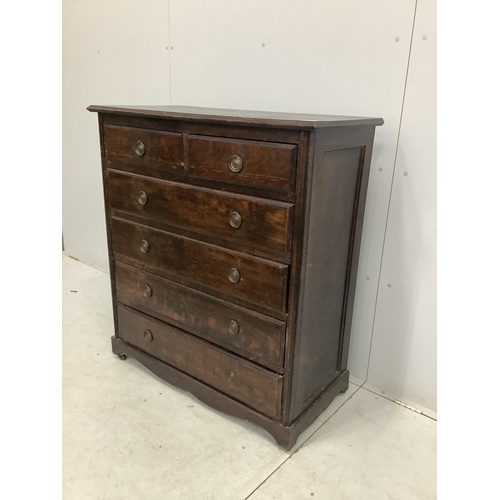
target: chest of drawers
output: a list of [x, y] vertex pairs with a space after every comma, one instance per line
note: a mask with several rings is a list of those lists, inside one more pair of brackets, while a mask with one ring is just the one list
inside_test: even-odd
[[286, 450], [293, 446], [301, 432], [311, 424], [339, 393], [348, 389], [347, 361], [362, 225], [375, 127], [383, 123], [383, 119], [225, 110], [171, 106], [134, 107], [90, 106], [88, 110], [98, 112], [115, 331], [111, 349], [122, 359], [133, 357], [165, 381], [188, 391], [212, 407], [263, 426]]

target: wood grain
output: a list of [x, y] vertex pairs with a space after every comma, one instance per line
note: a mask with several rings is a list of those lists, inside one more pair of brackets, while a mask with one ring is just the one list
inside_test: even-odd
[[[188, 135], [189, 145], [188, 173], [192, 176], [228, 181], [234, 184], [244, 184], [270, 188], [287, 192], [293, 191], [297, 146], [288, 144], [270, 143], [255, 141], [228, 139], [195, 135]], [[242, 170], [234, 173], [229, 167], [229, 160], [234, 154], [242, 158]]]
[[[113, 218], [112, 225], [113, 244], [118, 260], [120, 255], [124, 255], [147, 266], [153, 271], [157, 269], [185, 278], [192, 282], [198, 282], [266, 307], [284, 312], [286, 307], [288, 266], [200, 242], [119, 219]], [[236, 283], [230, 282], [226, 273], [233, 268], [240, 272], [240, 280]], [[149, 242], [149, 251], [145, 254], [139, 249], [142, 240]]]
[[[108, 189], [112, 209], [166, 223], [175, 227], [187, 228], [202, 234], [214, 235], [252, 248], [259, 247], [264, 253], [267, 249], [274, 256], [279, 255], [283, 261], [289, 260], [291, 243], [291, 227], [293, 208], [291, 204], [208, 189], [199, 188], [179, 183], [148, 178], [143, 176], [108, 170]], [[230, 225], [229, 218], [232, 213], [238, 213], [243, 221], [238, 229]], [[147, 194], [147, 201], [144, 206], [138, 202], [137, 195], [141, 191]]]
[[375, 127], [383, 124], [384, 120], [380, 118], [359, 117], [335, 115], [277, 112], [210, 108], [172, 105], [162, 106], [102, 106], [92, 105], [87, 108], [89, 111], [121, 115], [148, 117], [153, 117], [174, 120], [183, 120], [204, 123], [223, 123], [235, 126], [248, 124], [261, 127], [273, 127], [287, 129], [313, 130], [320, 127], [332, 128], [362, 125]]
[[343, 348], [346, 302], [353, 249], [353, 235], [355, 231], [364, 161], [364, 146], [327, 150], [327, 134], [317, 132], [314, 168], [311, 183], [309, 214], [306, 238], [303, 284], [301, 291], [301, 313], [297, 326], [300, 336], [293, 367], [294, 388], [290, 411], [290, 422], [298, 417], [341, 373], [341, 353]]
[[[207, 343], [155, 319], [119, 305], [118, 310], [118, 318], [120, 338], [167, 363], [243, 402], [269, 416], [276, 418], [280, 416], [281, 402], [282, 376], [266, 370], [227, 353]], [[149, 330], [151, 340], [146, 340], [144, 332]]]
[[[282, 370], [283, 358], [283, 346], [286, 323], [278, 320], [215, 298], [211, 296], [117, 262], [116, 274], [117, 300], [128, 306], [167, 322], [171, 322], [209, 340], [218, 342], [225, 347], [233, 350], [251, 360], [264, 364], [273, 369]], [[229, 321], [237, 321], [239, 330], [235, 335], [228, 330]], [[151, 296], [145, 297], [144, 290], [147, 285], [152, 291]]]
[[[382, 119], [213, 109], [176, 106], [92, 106], [87, 109], [99, 112], [103, 175], [116, 336], [112, 339], [114, 353], [133, 356], [163, 379], [188, 390], [213, 407], [251, 421], [270, 431], [280, 445], [289, 450], [300, 434], [348, 384], [347, 360], [363, 219], [375, 127], [383, 123]], [[228, 161], [233, 154], [242, 157], [243, 167], [239, 173], [230, 171]], [[232, 229], [228, 218], [233, 211], [242, 215], [242, 227]], [[226, 272], [232, 268], [239, 270], [240, 280], [231, 284]], [[139, 139], [145, 144], [145, 155], [137, 155], [132, 148]], [[147, 193], [147, 204], [138, 204], [137, 192]], [[232, 319], [239, 327], [230, 334], [228, 325]], [[152, 331], [152, 338], [144, 338], [144, 328]], [[143, 240], [149, 242], [143, 253], [139, 248]]]
[[[104, 140], [106, 156], [106, 160], [117, 161], [142, 166], [168, 170], [182, 170], [183, 166], [182, 157], [182, 139], [181, 134], [177, 133], [161, 131], [156, 131], [138, 128], [113, 126], [114, 125], [106, 125], [104, 131]], [[133, 146], [140, 140], [145, 146], [145, 152], [143, 156], [138, 156], [134, 151]]]

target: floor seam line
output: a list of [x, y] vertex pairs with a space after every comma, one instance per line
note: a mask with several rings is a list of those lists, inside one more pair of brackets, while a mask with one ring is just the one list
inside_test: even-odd
[[247, 496], [244, 500], [248, 500], [265, 482], [273, 476], [275, 472], [276, 472], [292, 457], [295, 452], [290, 455], [274, 470]]
[[[362, 388], [365, 390], [375, 395], [383, 398], [395, 404], [399, 404], [392, 399], [386, 396], [373, 391], [367, 388]], [[423, 413], [419, 413], [412, 410], [401, 405], [397, 405], [405, 409], [426, 417], [436, 422], [437, 422], [437, 418], [431, 416], [425, 413], [421, 410], [419, 410]]]
[[358, 387], [349, 398], [345, 401], [318, 427], [302, 444], [281, 463], [274, 471], [272, 471], [270, 475], [255, 488], [244, 500], [248, 500], [265, 482], [269, 479], [296, 453], [301, 449], [303, 445], [311, 439], [339, 410], [356, 394], [361, 387]]
[[63, 252], [62, 256], [68, 258], [84, 265], [101, 273], [105, 274], [109, 276], [109, 273], [97, 268], [92, 265], [82, 261], [75, 257], [68, 254], [64, 254]]

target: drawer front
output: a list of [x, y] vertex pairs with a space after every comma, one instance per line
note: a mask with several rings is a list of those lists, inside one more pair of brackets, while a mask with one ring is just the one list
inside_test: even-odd
[[188, 229], [205, 234], [211, 234], [221, 238], [243, 244], [248, 247], [257, 247], [264, 251], [268, 250], [283, 257], [285, 261], [290, 256], [292, 204], [270, 201], [258, 198], [222, 192], [217, 190], [200, 188], [174, 182], [159, 180], [133, 174], [127, 174], [108, 170], [108, 191], [111, 208], [175, 226]]
[[165, 132], [136, 128], [106, 125], [104, 135], [106, 159], [111, 161], [169, 170], [183, 171], [182, 148], [182, 135], [178, 133]]
[[207, 286], [273, 310], [285, 312], [286, 305], [288, 266], [226, 249], [119, 219], [112, 219], [112, 233], [113, 247], [116, 254], [120, 254], [151, 268]]
[[118, 305], [118, 319], [119, 337], [129, 343], [230, 396], [271, 417], [278, 418], [281, 412], [282, 376], [266, 370], [223, 351], [207, 343], [164, 323]]
[[190, 175], [203, 178], [216, 179], [231, 183], [271, 189], [288, 192], [293, 192], [297, 151], [297, 146], [289, 144], [269, 143], [257, 141], [241, 140], [194, 135], [188, 135], [189, 159], [188, 170]]
[[258, 362], [264, 361], [269, 367], [282, 367], [284, 338], [286, 323], [282, 321], [234, 305], [208, 295], [119, 263], [117, 263], [115, 272], [116, 280], [117, 300], [126, 305], [166, 321], [173, 320], [178, 324], [192, 329], [212, 338], [222, 341], [222, 345], [229, 348], [233, 346], [245, 352], [244, 356]]

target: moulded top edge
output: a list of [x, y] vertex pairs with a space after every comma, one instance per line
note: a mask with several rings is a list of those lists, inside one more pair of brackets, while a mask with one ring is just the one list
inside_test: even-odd
[[286, 128], [313, 129], [321, 127], [337, 127], [366, 125], [373, 126], [383, 125], [384, 120], [380, 118], [294, 113], [257, 111], [253, 110], [243, 110], [180, 106], [119, 106], [91, 105], [86, 109], [92, 112], [160, 118], [188, 121], [193, 120], [213, 123], [226, 124], [249, 125]]

